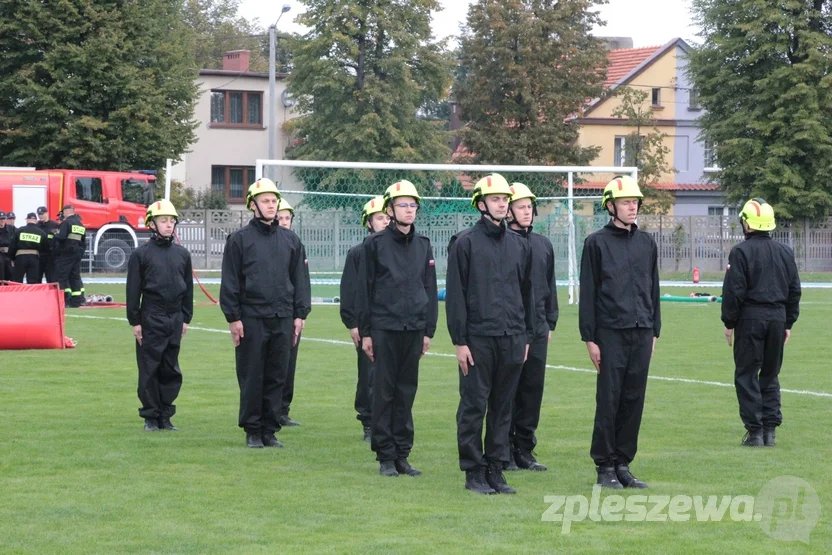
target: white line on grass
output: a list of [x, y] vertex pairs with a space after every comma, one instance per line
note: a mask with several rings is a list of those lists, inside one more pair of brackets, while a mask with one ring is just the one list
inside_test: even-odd
[[[648, 378], [653, 380], [701, 385], [708, 385], [720, 387], [734, 388], [734, 384], [721, 382], [649, 375]], [[781, 392], [825, 398], [832, 398], [832, 394], [828, 393], [805, 390], [781, 389]], [[301, 340], [322, 343], [355, 347], [351, 341], [304, 337]], [[546, 367], [552, 369], [583, 373], [596, 374], [596, 370], [568, 366], [547, 364]], [[96, 316], [88, 315], [68, 314], [67, 316], [75, 318], [105, 320], [126, 321], [126, 318]], [[193, 326], [189, 326], [189, 330], [228, 334], [230, 330], [224, 329], [208, 328]], [[455, 354], [428, 352], [427, 355], [450, 358], [456, 358]]]

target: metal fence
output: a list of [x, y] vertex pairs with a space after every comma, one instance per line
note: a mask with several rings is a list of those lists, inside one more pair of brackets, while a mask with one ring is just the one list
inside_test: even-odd
[[[724, 271], [730, 249], [745, 238], [736, 217], [718, 216], [644, 216], [639, 218], [639, 227], [651, 234], [659, 246], [661, 272], [691, 272], [695, 266], [702, 271]], [[360, 214], [354, 210], [306, 211], [299, 208], [292, 227], [305, 245], [311, 271], [340, 273], [348, 250], [366, 237], [366, 230], [360, 226]], [[195, 211], [185, 210], [177, 230], [182, 244], [191, 252], [194, 268], [220, 269], [225, 240], [228, 234], [248, 223], [252, 213], [240, 211]], [[832, 271], [832, 218], [824, 221], [781, 222], [772, 237], [793, 249], [799, 268], [803, 271]], [[464, 213], [418, 216], [416, 223], [417, 230], [431, 239], [439, 275], [445, 275], [448, 241], [456, 233], [474, 224], [481, 216], [470, 210]], [[569, 215], [553, 212], [540, 215], [535, 223], [535, 230], [549, 238], [554, 246], [559, 278], [566, 279], [569, 238]], [[579, 256], [584, 238], [607, 223], [608, 217], [603, 215], [589, 216], [575, 215], [574, 219]]]

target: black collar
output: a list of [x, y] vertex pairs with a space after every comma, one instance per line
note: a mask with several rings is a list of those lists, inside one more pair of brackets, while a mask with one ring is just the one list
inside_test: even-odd
[[505, 233], [507, 226], [504, 218], [499, 224], [495, 224], [487, 215], [483, 215], [476, 225], [482, 226], [482, 227], [486, 234], [493, 237], [502, 237]]
[[275, 233], [279, 227], [277, 220], [273, 220], [271, 224], [267, 224], [255, 217], [250, 221], [250, 225], [254, 226], [259, 232], [266, 234]]

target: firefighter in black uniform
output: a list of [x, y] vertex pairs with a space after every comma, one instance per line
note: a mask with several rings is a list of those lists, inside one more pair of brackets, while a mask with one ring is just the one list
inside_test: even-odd
[[24, 276], [28, 284], [40, 283], [40, 255], [48, 249], [47, 235], [36, 225], [37, 219], [35, 213], [28, 213], [26, 220], [26, 225], [18, 229], [12, 239], [9, 249], [9, 256], [14, 262], [14, 282], [23, 283]]
[[[363, 350], [358, 325], [357, 294], [359, 268], [363, 246], [363, 242], [349, 249], [340, 283], [340, 314], [342, 322], [348, 330], [357, 352], [358, 375], [354, 406], [357, 413], [357, 419], [362, 424], [364, 441], [371, 442], [372, 436], [372, 386], [375, 364]], [[367, 228], [368, 233], [376, 233], [385, 229], [389, 223], [389, 217], [384, 211], [383, 196], [378, 195], [364, 205], [362, 213], [362, 226]]]
[[[0, 281], [11, 280], [13, 276], [11, 271], [7, 271], [7, 267], [11, 267], [9, 256], [9, 250], [12, 237], [6, 229], [4, 224], [0, 226]], [[5, 222], [5, 213], [0, 210], [0, 221]]]
[[[10, 246], [11, 241], [14, 237], [17, 229], [15, 225], [16, 217], [14, 212], [7, 212], [5, 215], [5, 221], [3, 228], [6, 233], [8, 243], [7, 248]], [[7, 249], [4, 261], [4, 272], [7, 280], [12, 280], [14, 275], [13, 266], [13, 258], [9, 254]]]
[[144, 225], [152, 231], [151, 239], [134, 251], [129, 258], [126, 289], [127, 307], [127, 318], [136, 340], [136, 355], [138, 367], [138, 397], [142, 405], [138, 415], [145, 420], [145, 431], [178, 430], [170, 420], [177, 410], [174, 403], [181, 389], [182, 375], [178, 361], [181, 343], [193, 315], [193, 283], [191, 257], [185, 248], [174, 243], [174, 229], [179, 217], [173, 204], [166, 200], [161, 200], [149, 205]]
[[229, 326], [235, 348], [236, 368], [240, 394], [239, 426], [246, 431], [246, 443], [249, 448], [283, 447], [274, 434], [281, 429], [279, 417], [291, 350], [296, 343], [311, 308], [311, 291], [308, 272], [300, 240], [294, 233], [279, 226], [275, 218], [281, 193], [270, 179], [261, 178], [248, 188], [247, 206], [255, 215], [248, 225], [228, 236], [223, 256], [220, 305]]
[[[448, 249], [446, 308], [447, 322], [459, 366], [460, 400], [457, 413], [457, 429], [459, 465], [466, 474], [465, 488], [478, 493], [516, 493], [505, 481], [503, 470], [510, 460], [510, 430], [513, 402], [522, 368], [534, 336], [534, 304], [532, 277], [532, 252], [529, 242], [516, 233], [507, 232], [506, 217], [512, 192], [503, 176], [492, 174], [478, 181], [474, 188], [472, 204], [483, 216], [474, 226], [452, 237]], [[486, 424], [484, 447], [482, 433], [484, 419]]]
[[52, 283], [56, 281], [55, 276], [53, 250], [54, 237], [57, 233], [59, 227], [59, 223], [53, 220], [49, 219], [47, 208], [43, 206], [37, 208], [37, 214], [39, 221], [37, 225], [47, 236], [47, 251], [40, 256], [40, 274], [41, 282], [45, 276], [47, 283]]
[[[290, 418], [289, 413], [294, 394], [294, 387], [298, 353], [302, 337], [302, 332], [291, 350], [285, 387], [284, 388], [279, 419], [281, 427], [286, 427], [299, 426], [300, 424]], [[278, 205], [277, 220], [279, 225], [284, 228], [291, 230], [294, 217], [294, 209], [285, 199], [281, 198]], [[302, 256], [304, 261], [306, 258], [305, 248], [301, 242]], [[308, 265], [305, 266], [308, 271]]]
[[735, 384], [739, 405], [740, 416], [747, 431], [742, 446], [775, 446], [775, 428], [782, 423], [779, 376], [782, 363], [784, 347], [790, 336], [792, 327], [798, 318], [801, 287], [793, 252], [789, 247], [772, 239], [769, 234], [776, 226], [774, 210], [767, 202], [756, 197], [745, 204], [739, 216], [747, 239], [731, 250], [722, 293], [722, 320], [725, 326], [725, 335], [729, 346], [733, 344], [735, 367]]
[[358, 280], [357, 297], [359, 333], [364, 351], [375, 364], [372, 389], [371, 425], [372, 429], [371, 446], [380, 465], [379, 471], [382, 476], [394, 477], [402, 474], [416, 476], [422, 473], [410, 465], [408, 460], [414, 441], [412, 409], [417, 389], [420, 358], [429, 350], [438, 317], [438, 297], [434, 259], [430, 239], [416, 232], [414, 224], [421, 199], [414, 185], [405, 179], [388, 186], [383, 197], [383, 206], [391, 220], [387, 228], [370, 236], [364, 241]]
[[634, 477], [628, 467], [635, 457], [644, 403], [649, 365], [661, 327], [657, 245], [650, 235], [638, 229], [635, 221], [644, 198], [635, 179], [628, 176], [618, 176], [605, 187], [602, 201], [611, 216], [610, 223], [586, 238], [581, 259], [579, 325], [581, 338], [587, 345], [589, 356], [597, 371], [595, 420], [590, 454], [595, 463], [598, 476], [597, 483], [603, 487], [617, 489], [624, 487], [646, 488], [647, 484]]
[[548, 345], [558, 320], [558, 307], [553, 246], [547, 237], [532, 231], [532, 224], [537, 211], [536, 197], [524, 183], [514, 183], [509, 187], [512, 191], [508, 216], [509, 230], [524, 237], [530, 244], [533, 258], [532, 275], [535, 303], [535, 336], [529, 348], [528, 357], [522, 368], [512, 411], [512, 421], [510, 430], [511, 446], [510, 464], [505, 469], [510, 470], [524, 469], [544, 472], [548, 467], [537, 462], [532, 452], [538, 442], [535, 434], [539, 421], [543, 395]]
[[82, 260], [86, 249], [86, 230], [81, 221], [80, 217], [75, 213], [72, 205], [65, 205], [63, 209], [64, 220], [60, 224], [58, 232], [55, 238], [55, 265], [56, 277], [65, 294], [66, 306], [76, 308], [85, 304], [83, 298], [84, 288], [80, 273]]

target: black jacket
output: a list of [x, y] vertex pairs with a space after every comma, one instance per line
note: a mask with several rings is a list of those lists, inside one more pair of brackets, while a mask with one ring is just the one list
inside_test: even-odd
[[8, 250], [10, 246], [13, 235], [7, 230], [6, 226], [0, 226], [0, 248], [6, 249], [6, 251], [0, 254], [8, 255]]
[[183, 247], [166, 240], [154, 237], [133, 251], [128, 262], [126, 289], [127, 319], [132, 326], [142, 324], [141, 311], [166, 314], [182, 313], [184, 323], [190, 323], [193, 315], [193, 281], [191, 257], [188, 251]]
[[9, 247], [9, 257], [14, 258], [19, 250], [36, 250], [39, 254], [48, 252], [48, 240], [46, 234], [35, 224], [27, 224], [24, 227], [18, 228], [11, 240]]
[[271, 225], [267, 225], [255, 218], [246, 226], [229, 235], [223, 256], [220, 295], [220, 305], [228, 323], [240, 320], [242, 316], [257, 318], [306, 318], [311, 310], [311, 284], [304, 247], [295, 233], [278, 225], [276, 221]]
[[634, 223], [632, 231], [617, 227], [610, 221], [605, 227], [589, 235], [585, 241], [581, 260], [579, 326], [582, 342], [595, 342], [597, 328], [611, 329], [652, 328], [654, 337], [660, 337], [661, 323], [657, 244], [650, 235], [640, 230]]
[[785, 322], [787, 330], [791, 328], [799, 316], [799, 303], [801, 296], [801, 285], [792, 249], [772, 239], [768, 233], [753, 233], [743, 242], [733, 247], [729, 255], [729, 263], [723, 283], [721, 316], [726, 328], [733, 329], [739, 320], [746, 319], [769, 320]]
[[340, 314], [342, 322], [347, 329], [358, 328], [357, 292], [358, 282], [359, 266], [363, 249], [363, 242], [352, 247], [347, 254], [340, 284]]
[[424, 330], [426, 336], [432, 338], [435, 333], [438, 315], [438, 297], [435, 264], [430, 241], [427, 237], [417, 233], [412, 225], [408, 234], [402, 233], [392, 221], [387, 228], [366, 238], [364, 242], [358, 272], [357, 300], [358, 326], [361, 337], [369, 337], [371, 329], [400, 331], [405, 330]]
[[59, 226], [58, 232], [55, 236], [55, 244], [54, 246], [56, 255], [69, 254], [75, 254], [82, 252], [86, 249], [86, 231], [78, 214], [73, 214], [65, 219]]
[[530, 243], [516, 233], [507, 233], [505, 222], [498, 226], [483, 216], [476, 224], [452, 237], [448, 247], [448, 267], [446, 281], [446, 312], [448, 328], [453, 344], [459, 346], [468, 344], [468, 336], [497, 336], [526, 334], [527, 344], [534, 340], [535, 304], [532, 278], [533, 258]]
[[40, 221], [36, 224], [47, 236], [47, 245], [48, 247], [46, 252], [49, 252], [53, 249], [54, 237], [58, 232], [60, 223], [50, 219], [45, 222]]
[[549, 239], [540, 234], [536, 233], [530, 227], [523, 231], [518, 231], [509, 227], [509, 231], [517, 234], [529, 241], [532, 252], [532, 281], [536, 305], [535, 310], [535, 340], [548, 339], [548, 331], [553, 331], [556, 327], [558, 316], [558, 305], [555, 270], [555, 259], [553, 247]]

